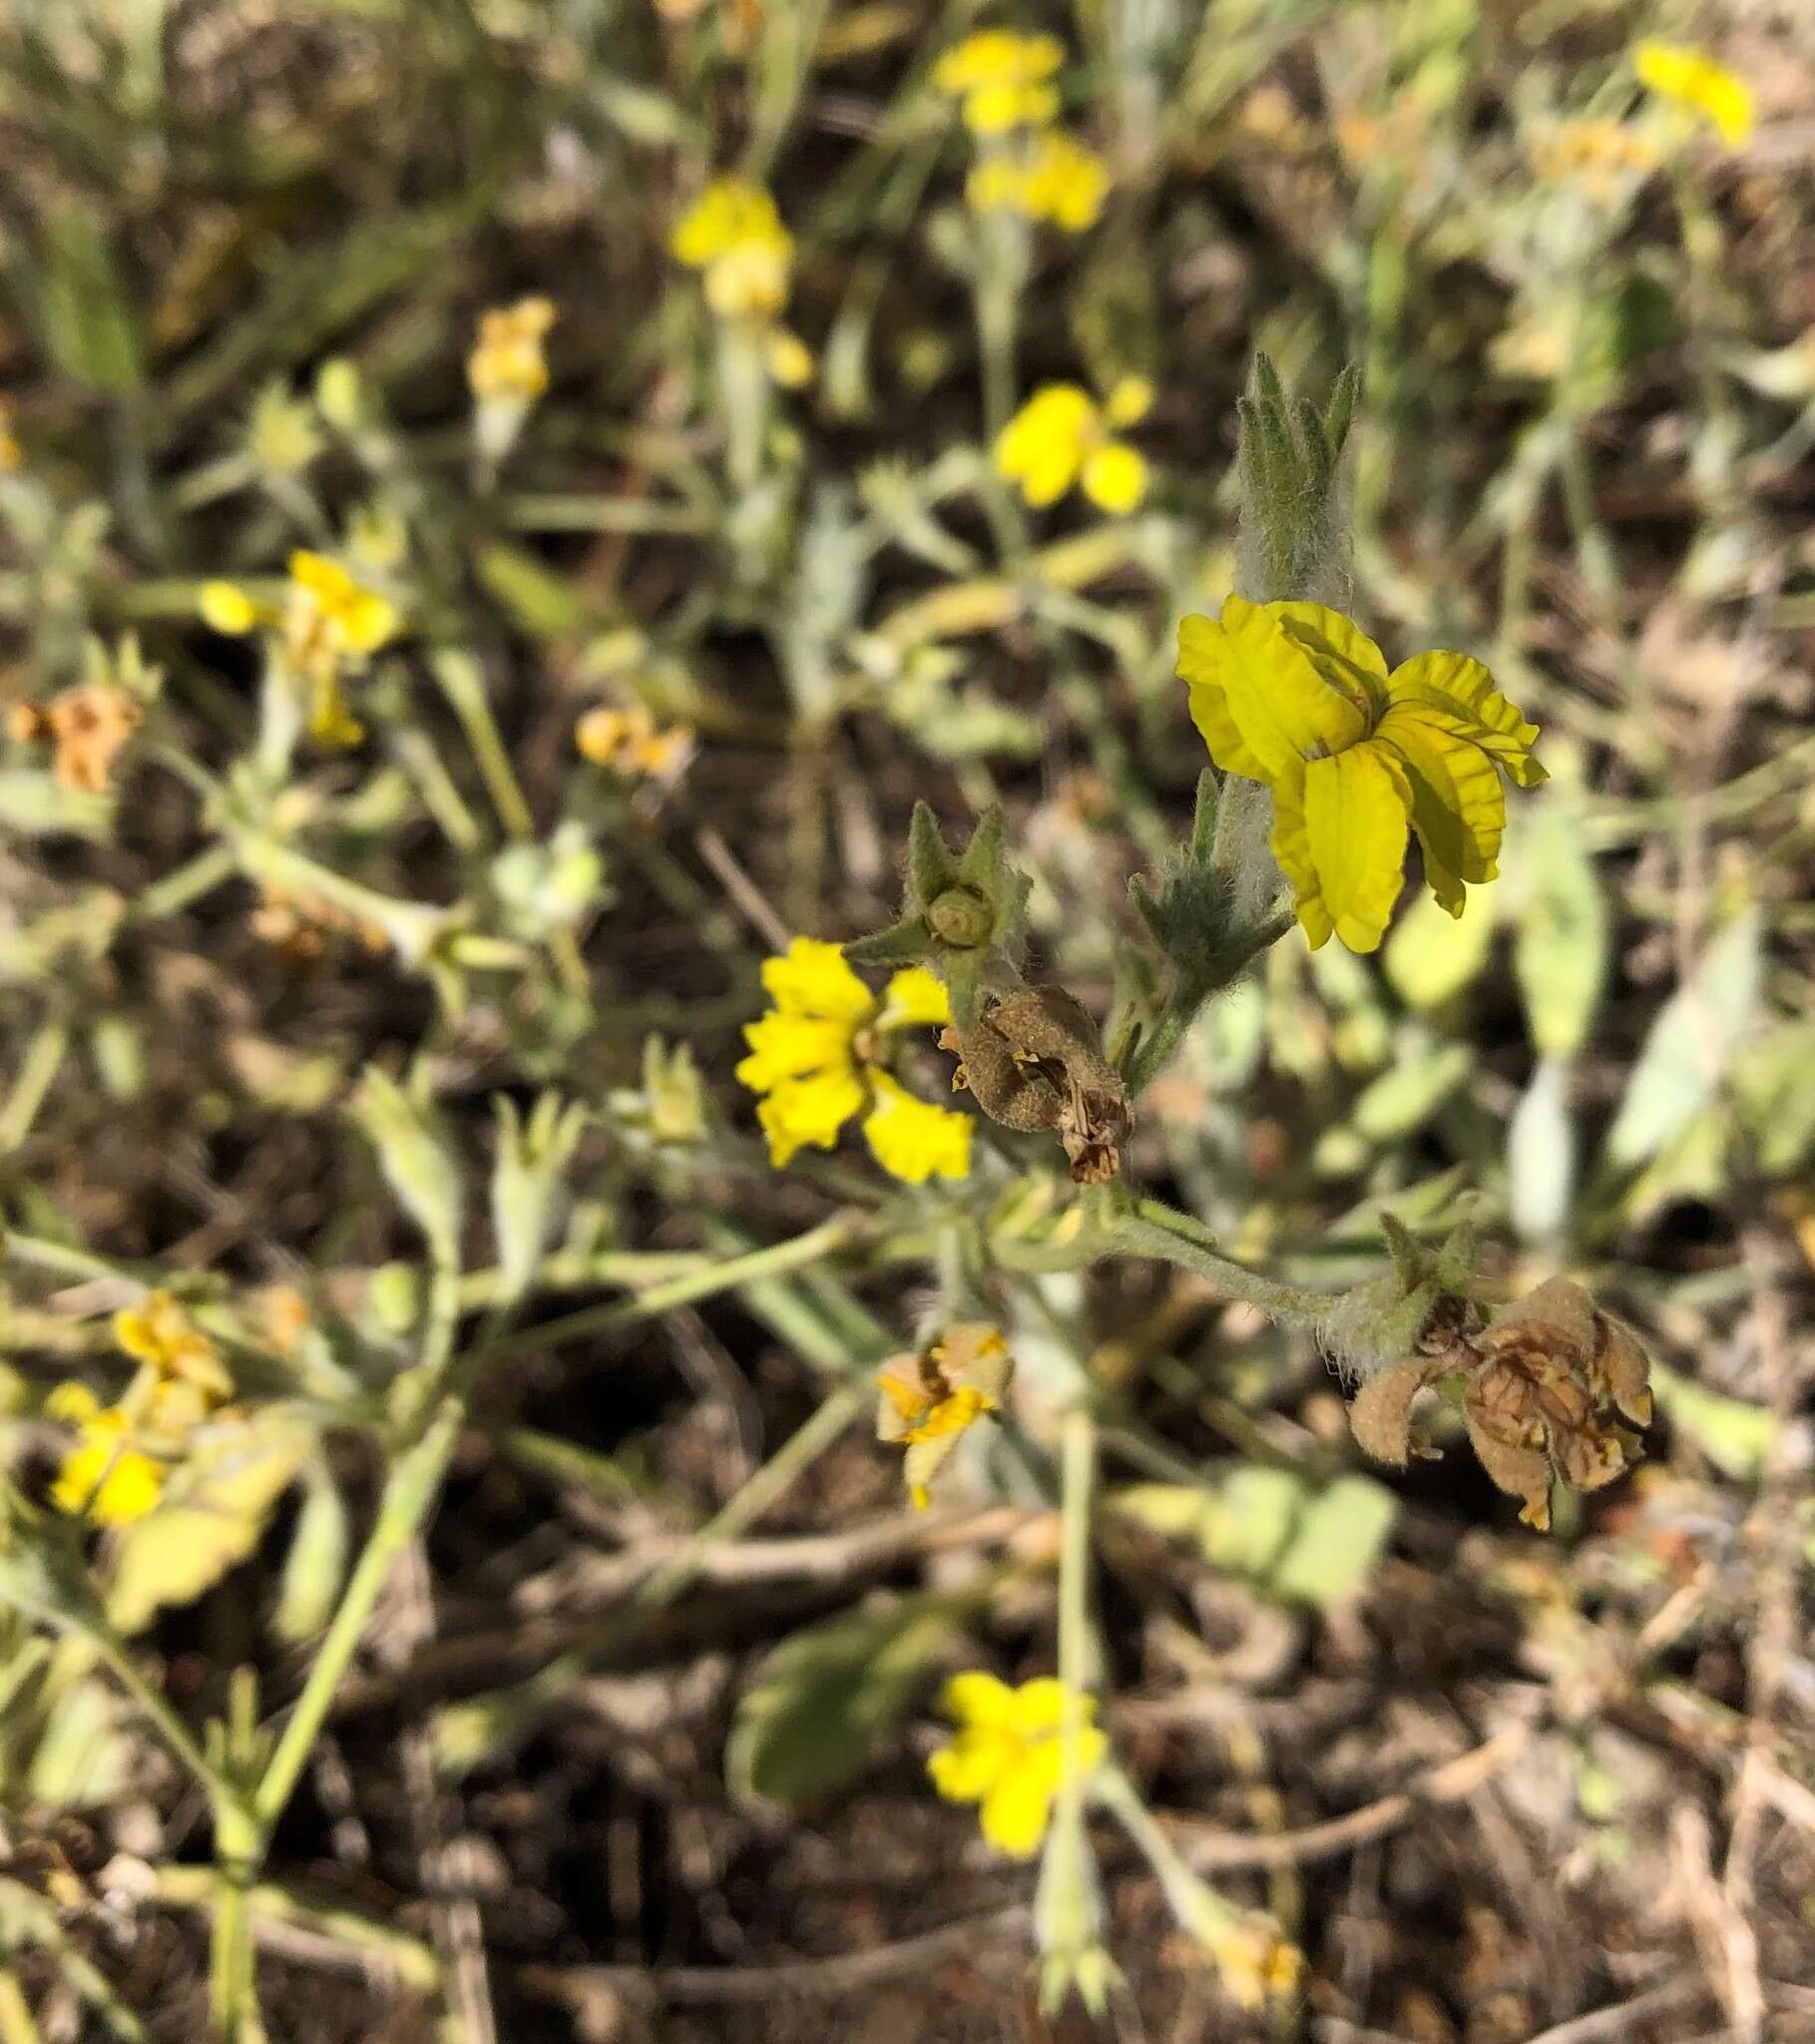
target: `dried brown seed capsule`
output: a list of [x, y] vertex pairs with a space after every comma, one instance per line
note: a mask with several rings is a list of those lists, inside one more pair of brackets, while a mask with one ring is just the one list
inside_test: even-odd
[[1003, 1125], [1022, 1131], [1051, 1130], [1060, 1136], [1077, 1183], [1103, 1183], [1116, 1174], [1132, 1122], [1123, 1079], [1102, 1055], [1096, 1024], [1073, 995], [1060, 986], [1029, 987], [1006, 997], [987, 997], [976, 1025], [967, 1031], [948, 1026], [939, 1044], [961, 1055], [961, 1077], [986, 1114]]

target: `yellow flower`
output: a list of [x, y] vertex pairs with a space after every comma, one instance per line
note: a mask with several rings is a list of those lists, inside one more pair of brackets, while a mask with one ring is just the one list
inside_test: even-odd
[[904, 1474], [915, 1509], [926, 1510], [932, 1480], [966, 1430], [985, 1413], [999, 1409], [1013, 1375], [1013, 1360], [1001, 1331], [988, 1323], [957, 1323], [925, 1351], [893, 1357], [879, 1376], [877, 1438], [905, 1448]]
[[1101, 406], [1078, 384], [1056, 383], [1041, 387], [1000, 434], [994, 456], [996, 469], [1005, 479], [1017, 483], [1027, 504], [1037, 508], [1053, 505], [1077, 483], [1091, 500], [1112, 514], [1127, 514], [1138, 506], [1146, 487], [1146, 461], [1133, 446], [1112, 436], [1110, 428], [1134, 424], [1151, 405], [1151, 388], [1142, 378], [1123, 378]]
[[1219, 768], [1269, 785], [1274, 799], [1273, 851], [1297, 895], [1297, 915], [1314, 949], [1334, 932], [1352, 951], [1371, 951], [1379, 944], [1400, 891], [1409, 830], [1422, 845], [1426, 878], [1442, 907], [1460, 916], [1465, 884], [1492, 881], [1506, 816], [1500, 769], [1523, 788], [1548, 777], [1529, 751], [1539, 733], [1498, 690], [1483, 664], [1453, 652], [1425, 652], [1389, 673], [1379, 649], [1343, 614], [1309, 603], [1252, 604], [1231, 595], [1217, 621], [1194, 614], [1180, 624], [1178, 672], [1188, 685], [1191, 716]]
[[506, 307], [495, 307], [482, 312], [477, 340], [466, 364], [470, 387], [480, 403], [501, 401], [527, 407], [548, 388], [549, 374], [544, 353], [544, 339], [558, 316], [555, 304], [545, 296], [530, 296]]
[[680, 777], [692, 756], [694, 735], [690, 727], [679, 724], [660, 730], [648, 708], [638, 703], [625, 710], [602, 704], [582, 715], [575, 728], [575, 744], [582, 756], [629, 781], [644, 777], [668, 783]]
[[771, 329], [765, 337], [764, 350], [768, 372], [777, 385], [787, 389], [801, 389], [812, 380], [815, 365], [811, 350], [799, 336], [788, 328], [779, 326]]
[[1086, 233], [1099, 219], [1109, 187], [1109, 171], [1103, 159], [1064, 132], [1055, 131], [1035, 136], [1024, 155], [991, 154], [973, 166], [965, 188], [968, 202], [975, 211], [1007, 210], [1051, 222], [1070, 233]]
[[794, 240], [781, 222], [772, 197], [762, 188], [727, 178], [710, 184], [679, 222], [671, 239], [671, 252], [684, 265], [702, 271], [706, 302], [721, 316], [764, 320], [778, 314], [787, 302]]
[[116, 1340], [129, 1355], [150, 1366], [160, 1380], [192, 1384], [208, 1398], [225, 1399], [232, 1394], [232, 1380], [211, 1339], [192, 1322], [168, 1290], [151, 1290], [137, 1305], [116, 1312], [113, 1325]]
[[290, 554], [288, 598], [283, 609], [261, 604], [230, 582], [205, 582], [197, 595], [200, 615], [214, 630], [237, 637], [258, 629], [281, 631], [284, 660], [310, 690], [310, 732], [323, 745], [356, 744], [363, 730], [346, 710], [340, 691], [342, 674], [358, 670], [402, 629], [399, 611], [387, 598], [355, 579], [340, 563], [305, 549]]
[[1052, 119], [1059, 109], [1059, 93], [1050, 81], [1064, 62], [1064, 48], [1057, 38], [1047, 34], [1024, 36], [1004, 29], [977, 32], [943, 54], [933, 71], [934, 87], [962, 100], [962, 119], [975, 135], [996, 136], [1020, 126], [1038, 126]]
[[1754, 99], [1748, 84], [1697, 48], [1644, 39], [1633, 50], [1634, 69], [1642, 86], [1687, 114], [1704, 119], [1717, 130], [1728, 147], [1737, 147], [1751, 135], [1755, 120]]
[[944, 986], [922, 966], [896, 972], [879, 1000], [846, 962], [837, 945], [797, 936], [786, 953], [765, 961], [761, 978], [774, 1006], [743, 1031], [750, 1052], [735, 1069], [739, 1081], [763, 1097], [758, 1112], [776, 1168], [784, 1167], [802, 1146], [831, 1149], [845, 1123], [861, 1113], [866, 1138], [879, 1164], [908, 1183], [924, 1183], [931, 1175], [961, 1179], [970, 1169], [971, 1124], [967, 1117], [916, 1100], [879, 1065], [889, 1037], [910, 1025], [939, 1026], [950, 1019]]
[[[951, 1678], [942, 1694], [941, 1709], [961, 1727], [953, 1739], [929, 1758], [927, 1771], [940, 1794], [950, 1800], [979, 1802], [983, 1835], [1001, 1851], [1024, 1858], [1033, 1856], [1045, 1834], [1054, 1800], [1068, 1771], [1064, 1723], [1067, 1701], [1065, 1687], [1055, 1678], [1039, 1678], [1013, 1689], [988, 1673], [972, 1671]], [[1104, 1757], [1108, 1742], [1094, 1724], [1095, 1698], [1077, 1698], [1080, 1725], [1069, 1760], [1078, 1777], [1087, 1777]]]
[[70, 1381], [58, 1387], [46, 1402], [47, 1415], [76, 1426], [79, 1440], [64, 1458], [50, 1495], [59, 1509], [73, 1516], [86, 1516], [103, 1525], [122, 1525], [142, 1517], [154, 1508], [163, 1490], [164, 1468], [130, 1440], [128, 1416], [120, 1406], [103, 1408], [88, 1386]]
[[1244, 2009], [1255, 2010], [1290, 1997], [1296, 1990], [1305, 1964], [1302, 1952], [1285, 1938], [1272, 1918], [1260, 1912], [1241, 1911], [1203, 1930], [1203, 1943], [1230, 1997]]

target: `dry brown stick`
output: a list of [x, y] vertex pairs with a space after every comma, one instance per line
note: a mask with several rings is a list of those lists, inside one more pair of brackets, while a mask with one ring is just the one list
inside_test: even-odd
[[1189, 1863], [1199, 1871], [1295, 1865], [1338, 1855], [1402, 1829], [1428, 1805], [1464, 1799], [1525, 1751], [1535, 1736], [1536, 1727], [1520, 1725], [1508, 1728], [1469, 1753], [1425, 1771], [1409, 1787], [1324, 1823], [1266, 1835], [1231, 1832], [1202, 1824], [1198, 1819], [1176, 1812], [1156, 1812]]
[[1032, 1919], [1029, 1906], [1018, 1904], [888, 1945], [821, 1958], [786, 1961], [769, 1966], [641, 1968], [618, 1966], [525, 1969], [518, 1977], [525, 1989], [572, 2004], [604, 1996], [623, 2002], [684, 2004], [766, 2001], [786, 1995], [832, 1996], [852, 1993], [923, 1973], [975, 1947], [998, 1948], [1026, 1932]]
[[1685, 1972], [1622, 2003], [1582, 2014], [1546, 2029], [1529, 2040], [1529, 2044], [1594, 2044], [1601, 2038], [1627, 2039], [1631, 2025], [1663, 2011], [1708, 1995], [1707, 1983], [1692, 1972]]

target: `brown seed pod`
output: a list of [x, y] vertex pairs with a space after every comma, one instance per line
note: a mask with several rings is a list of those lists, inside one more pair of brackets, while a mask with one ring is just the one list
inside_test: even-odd
[[1132, 1124], [1126, 1090], [1119, 1074], [1102, 1055], [1096, 1024], [1075, 997], [1061, 986], [1043, 985], [985, 999], [976, 1025], [964, 1031], [949, 1025], [939, 1039], [941, 1047], [956, 1052], [962, 1061], [952, 1083], [973, 1093], [984, 1113], [1005, 1126], [1026, 1132], [1049, 1130], [1059, 1134], [1078, 1184], [1103, 1183], [1115, 1175]]

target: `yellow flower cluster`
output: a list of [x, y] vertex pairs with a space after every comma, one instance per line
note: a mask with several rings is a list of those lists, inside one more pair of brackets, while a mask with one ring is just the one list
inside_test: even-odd
[[758, 1112], [776, 1168], [784, 1167], [803, 1146], [831, 1149], [845, 1124], [860, 1114], [868, 1146], [883, 1168], [909, 1184], [921, 1184], [934, 1175], [958, 1179], [969, 1172], [972, 1126], [968, 1117], [921, 1101], [900, 1085], [880, 1063], [891, 1037], [911, 1025], [941, 1026], [951, 1018], [944, 986], [921, 966], [896, 972], [879, 1000], [854, 972], [836, 945], [798, 936], [783, 955], [766, 960], [761, 979], [774, 1005], [743, 1032], [750, 1052], [736, 1067], [736, 1077], [762, 1099]]
[[1711, 124], [1728, 147], [1737, 147], [1749, 138], [1755, 123], [1754, 98], [1746, 82], [1698, 49], [1646, 39], [1634, 46], [1633, 61], [1636, 77], [1646, 89], [1688, 117]]
[[682, 217], [671, 235], [671, 253], [685, 265], [701, 272], [706, 303], [722, 318], [744, 322], [761, 332], [768, 371], [775, 382], [790, 389], [802, 386], [813, 376], [813, 355], [798, 335], [778, 323], [790, 292], [794, 244], [768, 191], [737, 179], [719, 179], [708, 186]]
[[481, 316], [477, 341], [467, 361], [468, 382], [479, 403], [506, 403], [526, 408], [545, 392], [550, 379], [543, 344], [558, 315], [556, 305], [546, 296], [529, 296], [512, 305], [487, 309]]
[[939, 1793], [949, 1800], [979, 1803], [982, 1834], [1001, 1851], [1022, 1858], [1032, 1857], [1045, 1835], [1055, 1799], [1070, 1771], [1081, 1781], [1094, 1771], [1108, 1750], [1105, 1736], [1094, 1724], [1096, 1701], [1088, 1696], [1075, 1699], [1079, 1728], [1073, 1741], [1066, 1741], [1067, 1691], [1056, 1678], [1038, 1678], [1013, 1689], [987, 1672], [972, 1671], [952, 1677], [943, 1690], [940, 1709], [960, 1727], [954, 1737], [928, 1759], [928, 1772]]
[[232, 1381], [212, 1342], [188, 1318], [168, 1292], [154, 1291], [138, 1306], [120, 1311], [113, 1324], [117, 1341], [141, 1365], [119, 1402], [105, 1407], [87, 1385], [72, 1381], [59, 1386], [46, 1403], [46, 1415], [75, 1427], [78, 1440], [64, 1457], [51, 1493], [60, 1510], [106, 1525], [124, 1525], [148, 1514], [159, 1502], [170, 1466], [181, 1457], [189, 1437], [232, 1394]]
[[944, 54], [932, 73], [935, 88], [959, 100], [963, 120], [981, 151], [966, 183], [967, 202], [977, 212], [1003, 211], [1050, 222], [1070, 233], [1087, 232], [1099, 219], [1110, 186], [1104, 160], [1062, 129], [1050, 126], [1059, 110], [1059, 93], [1053, 81], [1064, 60], [1063, 46], [1051, 35], [1026, 36], [1002, 29], [973, 34]]
[[1311, 603], [1255, 604], [1231, 595], [1217, 620], [1194, 614], [1180, 624], [1178, 672], [1188, 685], [1191, 716], [1220, 769], [1269, 785], [1274, 805], [1272, 848], [1297, 897], [1297, 915], [1314, 949], [1334, 934], [1357, 953], [1377, 948], [1400, 892], [1410, 832], [1420, 839], [1426, 879], [1442, 907], [1460, 916], [1467, 884], [1493, 880], [1506, 816], [1501, 771], [1523, 788], [1548, 777], [1530, 752], [1539, 733], [1497, 689], [1482, 663], [1453, 652], [1423, 653], [1389, 673], [1380, 649], [1343, 614]]
[[927, 1509], [932, 1481], [965, 1432], [986, 1413], [999, 1410], [1013, 1375], [1013, 1360], [1001, 1330], [982, 1322], [956, 1324], [926, 1350], [892, 1358], [880, 1374], [877, 1435], [884, 1442], [905, 1447], [904, 1474], [914, 1508]]
[[199, 614], [212, 629], [234, 637], [261, 630], [278, 634], [283, 660], [309, 691], [311, 736], [324, 745], [344, 746], [358, 743], [363, 729], [347, 710], [340, 688], [345, 673], [357, 671], [402, 629], [397, 608], [384, 596], [356, 580], [342, 564], [312, 551], [296, 550], [288, 560], [288, 599], [282, 608], [261, 604], [236, 585], [224, 581], [205, 582], [199, 594]]
[[1053, 383], [1042, 387], [1028, 400], [999, 436], [993, 455], [998, 473], [1018, 486], [1027, 504], [1038, 509], [1054, 504], [1076, 484], [1091, 501], [1115, 515], [1135, 510], [1144, 495], [1147, 471], [1142, 455], [1111, 430], [1136, 423], [1150, 407], [1153, 390], [1142, 378], [1122, 378], [1101, 405], [1076, 383]]
[[1051, 34], [1027, 36], [1003, 29], [978, 31], [944, 53], [933, 70], [934, 87], [960, 100], [964, 124], [976, 135], [994, 138], [1019, 127], [1038, 127], [1050, 122], [1059, 110], [1059, 93], [1052, 81], [1064, 62], [1064, 46]]
[[706, 300], [720, 316], [765, 319], [783, 311], [788, 298], [794, 244], [769, 194], [762, 188], [727, 178], [710, 184], [682, 217], [671, 237], [671, 252], [682, 263], [701, 272]]

